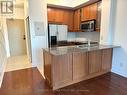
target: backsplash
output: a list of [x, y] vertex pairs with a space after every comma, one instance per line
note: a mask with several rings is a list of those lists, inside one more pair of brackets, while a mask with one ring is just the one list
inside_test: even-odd
[[76, 33], [76, 37], [81, 38], [86, 38], [92, 41], [96, 41], [99, 42], [100, 38], [100, 33], [98, 32], [79, 32], [81, 33]]
[[99, 42], [100, 38], [100, 32], [68, 32], [68, 38], [69, 40], [73, 40], [77, 38], [85, 38], [91, 40], [91, 41], [95, 41]]
[[74, 32], [68, 32], [67, 37], [68, 40], [71, 41], [75, 40], [76, 38], [76, 33]]

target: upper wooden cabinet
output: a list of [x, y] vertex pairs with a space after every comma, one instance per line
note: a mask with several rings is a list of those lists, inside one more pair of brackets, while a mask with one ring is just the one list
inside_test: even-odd
[[68, 25], [68, 31], [72, 31], [73, 29], [73, 11], [64, 9], [52, 8], [48, 8], [48, 22], [50, 23], [54, 23], [54, 24], [58, 23]]
[[76, 32], [80, 31], [78, 32], [82, 31], [80, 29], [80, 25], [81, 21], [96, 20], [96, 31], [99, 31], [100, 29], [101, 14], [99, 13], [101, 13], [100, 4], [102, 3], [98, 2], [93, 4], [74, 10], [64, 9], [60, 8], [56, 8], [48, 7], [48, 23], [57, 24], [63, 24], [68, 26], [68, 31], [71, 32]]
[[73, 11], [69, 10], [64, 10], [63, 15], [63, 24], [68, 25], [68, 29], [69, 31], [73, 31]]
[[52, 23], [56, 22], [54, 23], [63, 23], [63, 10], [58, 9], [54, 8], [48, 8], [48, 22]]
[[90, 5], [90, 19], [97, 19], [97, 3]]
[[54, 22], [55, 20], [55, 9], [51, 8], [48, 8], [48, 13], [47, 11], [48, 15], [48, 22]]
[[96, 26], [96, 31], [100, 32], [98, 31], [100, 31], [101, 23], [101, 8], [102, 10], [101, 6], [102, 2], [101, 1], [97, 3], [97, 13]]
[[90, 19], [90, 8], [91, 7], [87, 6], [81, 9], [81, 21], [86, 21]]
[[80, 9], [76, 10], [74, 12], [74, 31], [80, 31], [80, 25], [81, 20], [81, 16], [80, 12], [81, 14]]
[[83, 21], [92, 20], [97, 18], [97, 3], [87, 6], [86, 6], [82, 8], [81, 9], [81, 21]]

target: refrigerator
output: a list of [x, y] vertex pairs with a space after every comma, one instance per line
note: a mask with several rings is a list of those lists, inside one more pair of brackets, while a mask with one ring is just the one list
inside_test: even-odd
[[49, 47], [51, 47], [57, 45], [58, 42], [63, 41], [67, 41], [67, 37], [68, 29], [67, 25], [63, 25], [53, 24], [49, 24], [48, 27], [48, 39]]

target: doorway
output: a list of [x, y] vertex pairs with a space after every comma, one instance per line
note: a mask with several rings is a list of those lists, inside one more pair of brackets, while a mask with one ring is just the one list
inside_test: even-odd
[[10, 54], [10, 58], [8, 58], [8, 63], [6, 67], [6, 72], [11, 71], [23, 69], [32, 67], [32, 65], [30, 61], [29, 60], [27, 53], [27, 49], [26, 45], [27, 47], [26, 43], [28, 44], [28, 42], [26, 42], [25, 27], [25, 23], [23, 19], [8, 19], [6, 20], [8, 33], [9, 46]]
[[13, 56], [19, 56], [26, 55], [26, 42], [25, 33], [24, 20], [20, 19], [7, 19], [7, 23], [8, 33], [9, 44], [10, 50], [10, 55]]

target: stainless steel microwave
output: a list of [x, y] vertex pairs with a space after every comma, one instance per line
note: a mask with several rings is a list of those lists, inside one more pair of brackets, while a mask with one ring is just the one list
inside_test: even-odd
[[95, 20], [90, 21], [82, 22], [81, 21], [80, 28], [83, 32], [94, 32], [95, 30]]

